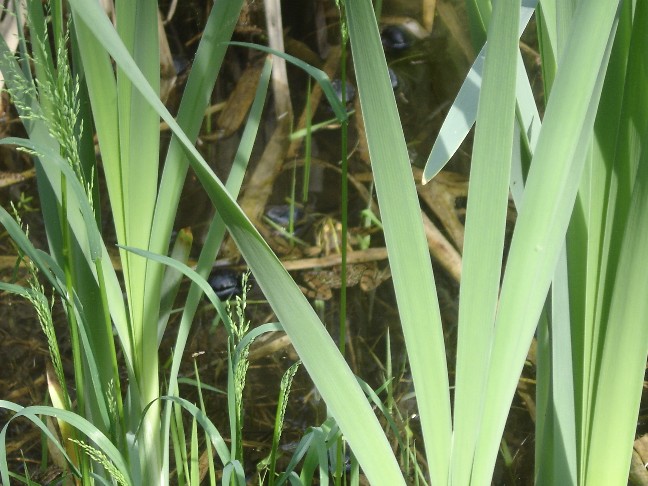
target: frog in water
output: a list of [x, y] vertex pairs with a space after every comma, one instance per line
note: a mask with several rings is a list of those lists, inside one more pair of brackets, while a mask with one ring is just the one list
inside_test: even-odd
[[[302, 278], [308, 287], [302, 289], [307, 297], [319, 300], [329, 300], [333, 297], [332, 289], [339, 289], [342, 285], [341, 270], [341, 266], [335, 266], [328, 269], [310, 270], [303, 273]], [[388, 267], [381, 270], [375, 261], [368, 262], [356, 263], [347, 265], [346, 283], [348, 288], [359, 284], [363, 292], [368, 292], [376, 288], [385, 281], [390, 278], [391, 274]]]
[[[326, 269], [316, 269], [303, 272], [302, 277], [307, 287], [302, 289], [307, 297], [319, 300], [330, 300], [332, 296], [332, 289], [339, 289], [342, 285], [341, 267], [337, 265]], [[347, 264], [346, 286], [350, 288], [359, 284], [361, 289], [366, 292], [371, 291], [390, 278], [391, 274], [388, 267], [381, 270], [375, 261]], [[316, 231], [316, 242], [322, 255], [340, 254], [342, 241], [341, 233], [342, 229], [341, 224], [329, 217], [325, 217]], [[353, 250], [349, 245], [348, 249]]]

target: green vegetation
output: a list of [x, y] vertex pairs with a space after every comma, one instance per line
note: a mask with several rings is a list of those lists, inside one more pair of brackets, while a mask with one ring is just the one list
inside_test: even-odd
[[[47, 338], [54, 368], [49, 377], [50, 406], [25, 407], [0, 399], [0, 407], [16, 412], [0, 433], [2, 444], [15, 418], [27, 417], [57, 446], [79, 484], [169, 484], [172, 451], [179, 484], [198, 484], [199, 425], [206, 435], [210, 484], [246, 484], [241, 423], [250, 342], [264, 332], [284, 330], [327, 406], [328, 420], [306, 431], [285, 471], [277, 471], [276, 459], [286, 403], [295, 369], [289, 368], [281, 387], [270, 457], [257, 468], [267, 484], [328, 484], [330, 470], [341, 485], [346, 443], [352, 452], [347, 482], [359, 485], [359, 469], [374, 485], [420, 484], [487, 485], [491, 482], [507, 416], [532, 339], [537, 333], [536, 483], [545, 484], [615, 485], [626, 484], [648, 349], [647, 305], [648, 215], [648, 67], [648, 3], [631, 1], [559, 2], [468, 1], [474, 42], [488, 41], [467, 82], [480, 97], [459, 94], [423, 173], [426, 181], [437, 175], [476, 120], [466, 217], [453, 404], [437, 292], [408, 153], [371, 1], [348, 0], [340, 5], [344, 36], [348, 33], [380, 213], [421, 424], [427, 471], [420, 471], [410, 439], [399, 437], [395, 453], [372, 406], [382, 410], [393, 434], [391, 363], [386, 364], [386, 400], [355, 376], [308, 300], [236, 201], [255, 138], [272, 68], [267, 60], [228, 181], [223, 184], [193, 145], [242, 5], [242, 0], [218, 0], [212, 9], [175, 119], [161, 103], [157, 1], [117, 1], [116, 29], [96, 2], [68, 0], [69, 21], [62, 0], [53, 0], [46, 13], [40, 1], [27, 1], [30, 45], [22, 36], [17, 57], [0, 39], [0, 67], [29, 138], [1, 140], [33, 154], [50, 253], [34, 248], [22, 223], [0, 207], [0, 221], [15, 242], [30, 270], [29, 288], [0, 282], [0, 289], [23, 295], [34, 304]], [[227, 333], [229, 444], [207, 416], [197, 371], [200, 408], [178, 395], [178, 373], [191, 327], [203, 292], [215, 308]], [[227, 307], [205, 281], [227, 231], [232, 237], [280, 322], [251, 328], [245, 316], [246, 296]], [[191, 168], [217, 210], [194, 270], [187, 263], [192, 234], [182, 230], [169, 247], [183, 183]], [[541, 120], [519, 55], [520, 18], [524, 27], [535, 9], [546, 102]], [[64, 306], [72, 340], [75, 398], [67, 390], [52, 324], [50, 289]], [[123, 273], [121, 284], [103, 239], [93, 131], [97, 136]], [[160, 384], [159, 346], [183, 275], [191, 279], [168, 372]], [[326, 93], [339, 122], [346, 128], [348, 115], [324, 73], [301, 63]], [[503, 260], [509, 192], [514, 196], [517, 218], [505, 266]], [[160, 118], [174, 135], [160, 166]], [[0, 476], [4, 485], [19, 475], [8, 470], [6, 456], [0, 453]], [[58, 420], [60, 438], [47, 428], [46, 416]], [[182, 417], [191, 416], [191, 431], [185, 430]]]

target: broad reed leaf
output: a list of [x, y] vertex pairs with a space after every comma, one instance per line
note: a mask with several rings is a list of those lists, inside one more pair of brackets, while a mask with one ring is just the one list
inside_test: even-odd
[[[159, 116], [140, 92], [134, 89], [129, 79], [117, 66], [116, 74], [118, 121], [118, 137], [110, 139], [108, 143], [119, 143], [119, 182], [123, 199], [113, 200], [113, 205], [122, 204], [125, 233], [118, 241], [123, 245], [148, 249], [158, 188], [159, 147], [160, 143]], [[121, 38], [148, 82], [159, 96], [160, 74], [158, 27], [158, 9], [157, 0], [141, 0], [137, 2], [120, 1], [116, 7], [116, 25]], [[156, 369], [157, 343], [153, 337], [158, 333], [154, 325], [149, 325], [144, 316], [150, 316], [145, 299], [145, 284], [147, 260], [122, 252], [122, 265], [136, 352], [136, 356], [142, 356], [142, 362], [136, 361], [137, 373], [144, 375], [149, 370]], [[93, 50], [81, 45], [80, 50], [84, 62], [100, 48], [93, 40]], [[155, 387], [157, 381], [152, 375], [145, 381]]]
[[[475, 122], [477, 115], [477, 109], [482, 83], [484, 64], [488, 41], [481, 49], [469, 71], [446, 117], [424, 168], [422, 180], [424, 184], [430, 181], [447, 163], [456, 152], [470, 131]], [[519, 36], [521, 36], [535, 10], [537, 0], [524, 0], [522, 4], [519, 23]], [[520, 77], [517, 84], [518, 98], [528, 99], [527, 93], [531, 91], [526, 73], [524, 77]], [[524, 72], [523, 65], [520, 72]], [[525, 104], [521, 106], [529, 106]]]
[[546, 349], [546, 358], [550, 361], [551, 385], [550, 405], [545, 416], [542, 411], [536, 416], [537, 427], [543, 427], [549, 433], [546, 441], [538, 444], [536, 454], [540, 462], [536, 470], [539, 474], [537, 484], [554, 484], [558, 482], [577, 485], [577, 428], [575, 408], [575, 383], [574, 374], [566, 371], [574, 369], [574, 359], [572, 346], [575, 330], [572, 326], [573, 295], [569, 288], [569, 270], [574, 268], [567, 265], [567, 253], [564, 249], [559, 258], [551, 289], [551, 331], [550, 348]]
[[[82, 23], [74, 23], [78, 46], [93, 46], [92, 55], [83, 56], [83, 67], [85, 75], [85, 80], [92, 103], [92, 113], [103, 162], [103, 166], [108, 193], [111, 201], [124, 201], [123, 187], [121, 183], [119, 146], [116, 142], [119, 133], [118, 124], [117, 91], [113, 67], [109, 57], [106, 52], [98, 48], [91, 34], [91, 30]], [[125, 226], [124, 205], [115, 203], [112, 209], [116, 233], [119, 241], [124, 241], [126, 231]]]
[[486, 41], [486, 32], [488, 28], [492, 8], [489, 0], [468, 0], [465, 2], [468, 15], [471, 36], [473, 44], [476, 50], [483, 46]]
[[645, 215], [648, 210], [648, 153], [644, 148], [640, 163], [640, 168], [633, 192], [632, 204], [621, 249], [621, 257], [611, 304], [609, 322], [617, 325], [609, 327], [605, 336], [600, 363], [600, 375], [596, 383], [596, 399], [592, 417], [588, 457], [586, 464], [585, 481], [599, 480], [604, 484], [620, 484], [626, 480], [629, 468], [644, 377], [646, 357], [648, 353], [648, 330], [644, 319], [648, 312], [648, 302], [645, 296], [645, 290], [648, 286], [648, 273], [644, 267], [636, 263], [648, 259], [648, 226]]
[[[593, 403], [584, 425], [589, 431], [585, 458], [583, 480], [610, 483], [620, 483], [626, 480], [635, 432], [646, 360], [648, 336], [645, 322], [646, 308], [645, 289], [647, 284], [645, 267], [641, 264], [647, 257], [648, 224], [645, 216], [648, 203], [646, 189], [648, 178], [648, 97], [643, 87], [648, 81], [648, 66], [645, 56], [648, 45], [648, 5], [642, 3], [637, 5], [632, 17], [630, 5], [624, 5], [615, 46], [621, 46], [620, 51], [627, 54], [627, 67], [617, 66], [616, 79], [623, 82], [623, 101], [618, 119], [618, 137], [612, 139], [601, 136], [599, 143], [614, 150], [614, 162], [612, 166], [607, 165], [610, 175], [605, 239], [610, 242], [606, 268], [599, 283], [605, 291], [600, 316], [601, 324], [595, 347], [595, 369], [590, 372], [592, 388]], [[619, 96], [618, 90], [606, 94]]]
[[[493, 326], [498, 300], [509, 190], [515, 118], [519, 23], [519, 3], [514, 0], [509, 2], [501, 1], [495, 4], [488, 31], [488, 42], [481, 93], [479, 100], [466, 215], [462, 279], [460, 291], [454, 418], [454, 430], [452, 454], [452, 484], [465, 485], [487, 480], [485, 475], [471, 476], [471, 465], [475, 454], [480, 427], [491, 418], [482, 415], [485, 386], [493, 336]], [[488, 444], [496, 453], [499, 446]]]
[[563, 243], [581, 174], [586, 152], [585, 148], [590, 137], [614, 30], [618, 1], [603, 2], [595, 9], [581, 2], [575, 14], [572, 31], [560, 61], [559, 67], [545, 115], [542, 129], [525, 188], [524, 201], [519, 213], [512, 241], [500, 299], [486, 387], [486, 400], [474, 465], [473, 477], [485, 482], [492, 475], [499, 443], [506, 419], [506, 409], [510, 402], [547, 294]]
[[[605, 317], [609, 312], [610, 296], [618, 263], [620, 234], [627, 213], [621, 218], [617, 206], [628, 209], [631, 193], [629, 186], [620, 191], [620, 181], [626, 180], [625, 176], [618, 177], [615, 172], [628, 170], [626, 161], [620, 160], [620, 164], [615, 163], [623, 106], [623, 92], [625, 88], [629, 38], [622, 32], [630, 30], [623, 26], [630, 7], [627, 3], [616, 34], [595, 124], [593, 138], [568, 236], [568, 258], [573, 276], [570, 280], [570, 291], [572, 303], [575, 366], [574, 371], [576, 387], [576, 411], [579, 418], [579, 461], [583, 465], [586, 455], [590, 429], [588, 425], [594, 393], [594, 383], [599, 364], [599, 343], [603, 340]], [[578, 276], [585, 274], [584, 284]]]
[[367, 0], [354, 0], [345, 2], [355, 71], [378, 199], [399, 311], [415, 386], [431, 479], [434, 484], [445, 484], [448, 479], [449, 451], [451, 439], [451, 420], [447, 369], [444, 342], [435, 285], [408, 154], [371, 2]]

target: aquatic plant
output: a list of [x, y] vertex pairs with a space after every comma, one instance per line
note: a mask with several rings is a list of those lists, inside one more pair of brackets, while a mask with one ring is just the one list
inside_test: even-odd
[[[449, 115], [449, 122], [431, 156], [424, 178], [431, 179], [451, 155], [452, 149], [476, 119], [463, 260], [454, 407], [451, 411], [450, 391], [438, 300], [410, 164], [374, 12], [370, 0], [348, 0], [341, 4], [343, 26], [347, 26], [389, 258], [413, 379], [432, 484], [490, 484], [509, 406], [534, 332], [538, 329], [537, 482], [544, 484], [620, 484], [626, 480], [648, 346], [644, 292], [648, 276], [640, 264], [647, 256], [645, 139], [648, 135], [645, 56], [648, 7], [645, 2], [602, 1], [596, 4], [545, 1], [536, 10], [547, 103], [543, 119], [538, 115], [518, 53], [519, 24], [536, 9], [536, 2], [469, 2], [475, 42], [486, 32], [487, 43], [466, 83], [473, 95], [460, 94]], [[271, 66], [267, 65], [228, 183], [221, 182], [193, 145], [217, 74], [242, 5], [242, 0], [216, 1], [202, 38], [176, 119], [160, 101], [156, 1], [118, 2], [115, 28], [96, 2], [69, 0], [72, 19], [69, 46], [76, 71], [66, 64], [66, 24], [61, 1], [51, 2], [55, 52], [50, 51], [42, 2], [28, 1], [36, 84], [32, 79], [27, 48], [23, 41], [19, 63], [0, 41], [0, 67], [27, 128], [29, 140], [3, 139], [33, 152], [51, 254], [35, 249], [16, 220], [0, 209], [0, 222], [64, 303], [73, 340], [77, 401], [73, 406], [63, 393], [55, 406], [24, 407], [2, 400], [0, 405], [34, 421], [63, 452], [73, 473], [88, 485], [96, 475], [121, 484], [168, 484], [170, 443], [183, 450], [180, 409], [193, 416], [190, 457], [196, 458], [197, 424], [202, 426], [223, 467], [223, 483], [244, 484], [239, 431], [234, 429], [229, 447], [201, 409], [178, 396], [177, 375], [192, 321], [203, 291], [217, 310], [235, 347], [247, 348], [229, 314], [206, 280], [226, 230], [230, 233], [326, 403], [331, 419], [308, 433], [295, 454], [315, 470], [314, 459], [342, 434], [371, 484], [405, 484], [402, 471], [372, 407], [372, 391], [359, 383], [306, 298], [235, 201], [255, 134]], [[195, 269], [167, 255], [180, 192], [190, 166], [218, 210]], [[176, 287], [181, 273], [193, 281], [184, 307], [167, 384], [159, 384], [158, 348], [168, 320], [163, 289], [166, 275]], [[126, 285], [120, 284], [101, 235], [94, 181], [97, 175], [90, 126], [97, 132]], [[505, 221], [510, 189], [519, 213], [502, 279]], [[347, 116], [328, 79], [310, 67], [342, 122]], [[174, 135], [159, 175], [160, 117], [168, 124]], [[3, 283], [1, 287], [43, 303], [43, 290]], [[38, 415], [56, 417], [66, 438], [62, 447]], [[129, 380], [121, 390], [116, 347], [120, 348]], [[175, 243], [179, 255], [190, 243], [190, 234], [181, 232]], [[5, 457], [0, 454], [2, 483], [10, 483]], [[77, 97], [89, 102], [92, 112], [65, 101]], [[187, 482], [197, 482], [194, 466], [185, 461]], [[280, 481], [299, 481], [289, 472]], [[233, 410], [242, 405], [232, 396]]]
[[[451, 156], [476, 119], [468, 199], [461, 285], [454, 409], [451, 415], [445, 353], [432, 275], [427, 259], [409, 163], [376, 27], [369, 2], [346, 2], [352, 50], [357, 53], [354, 63], [387, 245], [423, 430], [432, 484], [490, 484], [510, 404], [534, 333], [538, 331], [538, 411], [536, 417], [536, 481], [541, 484], [625, 484], [628, 473], [647, 353], [644, 298], [640, 297], [647, 282], [644, 267], [648, 221], [644, 218], [647, 132], [646, 95], [635, 87], [645, 83], [646, 5], [613, 1], [573, 6], [562, 2], [493, 2], [469, 2], [474, 25], [481, 25], [488, 39], [452, 108], [429, 160], [423, 179], [431, 179]], [[544, 118], [539, 117], [518, 50], [518, 36], [535, 9], [539, 32], [546, 101]], [[519, 211], [502, 277], [505, 223], [510, 190]]]

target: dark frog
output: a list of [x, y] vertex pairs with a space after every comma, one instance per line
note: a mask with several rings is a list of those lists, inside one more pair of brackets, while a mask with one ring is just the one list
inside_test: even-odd
[[219, 269], [211, 273], [208, 278], [208, 282], [220, 300], [225, 300], [242, 295], [242, 287], [241, 274], [228, 270]]
[[[356, 90], [354, 86], [347, 80], [345, 84], [343, 90], [343, 84], [341, 79], [337, 78], [331, 81], [332, 88], [336, 96], [341, 103], [344, 92], [346, 107], [348, 110], [351, 107], [356, 95]], [[330, 115], [334, 111], [331, 105], [327, 102], [328, 103], [322, 105], [322, 114]]]
[[[277, 226], [285, 231], [287, 231], [290, 224], [291, 205], [286, 204], [280, 205], [272, 205], [268, 206], [265, 216], [272, 224]], [[304, 208], [297, 206], [293, 206], [293, 213], [292, 211], [294, 233], [297, 237], [303, 234], [308, 227], [309, 223], [309, 218]]]
[[413, 42], [412, 37], [404, 28], [394, 25], [391, 25], [384, 27], [381, 33], [381, 40], [385, 51], [392, 53], [400, 53], [412, 47]]
[[[352, 103], [355, 97], [356, 92], [354, 86], [346, 80], [345, 86], [344, 93], [346, 103], [348, 104]], [[337, 97], [342, 102], [342, 79], [335, 79], [331, 82]]]

